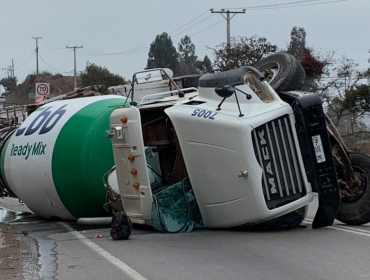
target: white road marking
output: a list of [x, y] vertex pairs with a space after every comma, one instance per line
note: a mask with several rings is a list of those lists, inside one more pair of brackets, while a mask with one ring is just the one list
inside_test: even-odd
[[[336, 230], [346, 232], [355, 234], [365, 236], [370, 237], [370, 231], [361, 229], [353, 228], [349, 228], [348, 226], [334, 225], [333, 226], [325, 227], [327, 228]], [[305, 218], [304, 222], [312, 224], [313, 220]]]
[[67, 224], [63, 222], [59, 222], [59, 224], [68, 229], [72, 235], [73, 234], [76, 237], [87, 246], [103, 257], [122, 271], [134, 280], [147, 280], [147, 278], [146, 278], [126, 264], [93, 242], [88, 239], [83, 235], [76, 231], [70, 226]]

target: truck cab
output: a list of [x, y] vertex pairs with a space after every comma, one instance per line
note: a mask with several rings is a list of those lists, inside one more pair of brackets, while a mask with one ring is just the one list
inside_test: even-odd
[[258, 224], [278, 218], [303, 208], [313, 200], [312, 181], [308, 180], [306, 166], [302, 154], [296, 117], [294, 107], [278, 95], [258, 70], [252, 67], [244, 67], [223, 72], [203, 75], [199, 80], [199, 89], [178, 89], [174, 95], [163, 97], [127, 108], [123, 107], [117, 109], [111, 114], [109, 134], [112, 140], [119, 190], [124, 210], [133, 223], [152, 225], [153, 198], [160, 191], [187, 178], [190, 182], [201, 214], [204, 226], [210, 228], [223, 228]]

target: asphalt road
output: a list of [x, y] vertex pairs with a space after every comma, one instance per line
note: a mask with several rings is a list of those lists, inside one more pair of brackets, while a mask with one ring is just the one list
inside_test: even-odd
[[[41, 220], [32, 215], [21, 217], [11, 221], [7, 220], [18, 232], [22, 232], [37, 241], [39, 250], [40, 275], [42, 279], [78, 280], [107, 279], [155, 279], [160, 280], [171, 279], [203, 279], [207, 280], [222, 279], [280, 280], [315, 279], [335, 280], [348, 279], [370, 279], [370, 255], [369, 251], [370, 237], [370, 224], [352, 228], [337, 222], [333, 227], [312, 230], [311, 224], [317, 205], [315, 200], [310, 206], [308, 216], [300, 228], [282, 231], [210, 230], [196, 230], [189, 233], [173, 234], [163, 234], [148, 228], [134, 228], [129, 240], [114, 241], [109, 235], [110, 227], [87, 227], [68, 222], [53, 222]], [[0, 198], [0, 207], [12, 208], [12, 205], [4, 205]], [[95, 238], [101, 234], [102, 238]]]

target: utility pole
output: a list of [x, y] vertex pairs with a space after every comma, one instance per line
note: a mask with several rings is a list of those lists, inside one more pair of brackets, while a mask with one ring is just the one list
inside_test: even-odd
[[40, 73], [39, 72], [38, 69], [39, 71], [38, 66], [38, 40], [43, 38], [41, 37], [33, 37], [31, 38], [36, 40], [36, 74]]
[[12, 58], [12, 78], [16, 77], [15, 76], [14, 71], [14, 62]]
[[[230, 47], [230, 22], [231, 20], [236, 14], [241, 13], [245, 13], [246, 10], [244, 9], [241, 11], [233, 11], [222, 9], [219, 11], [215, 11], [212, 9], [210, 9], [211, 13], [218, 13], [222, 15], [227, 22], [227, 46]], [[230, 15], [230, 14], [233, 14], [231, 18]], [[223, 15], [226, 14], [226, 17]]]
[[7, 77], [10, 78], [14, 78], [13, 70], [12, 66], [7, 66], [6, 68], [2, 68], [2, 70], [7, 71]]
[[76, 78], [77, 74], [76, 69], [76, 49], [79, 48], [83, 48], [83, 46], [78, 46], [70, 47], [66, 46], [66, 48], [69, 48], [74, 50], [74, 88], [77, 88], [77, 82]]

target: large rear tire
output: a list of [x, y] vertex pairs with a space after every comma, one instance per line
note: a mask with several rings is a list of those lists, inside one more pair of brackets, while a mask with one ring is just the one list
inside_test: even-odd
[[342, 200], [337, 214], [336, 219], [344, 223], [351, 225], [358, 225], [365, 224], [370, 222], [370, 156], [365, 154], [357, 153], [349, 153], [350, 159], [353, 169], [357, 174], [361, 181], [361, 190], [360, 195], [357, 196], [355, 200]]
[[269, 56], [261, 60], [254, 65], [255, 68], [262, 72], [265, 76], [267, 80], [276, 92], [287, 91], [291, 91], [298, 90], [302, 89], [303, 83], [305, 79], [305, 72], [303, 68], [297, 59], [295, 59], [293, 55], [286, 53], [277, 53]]

